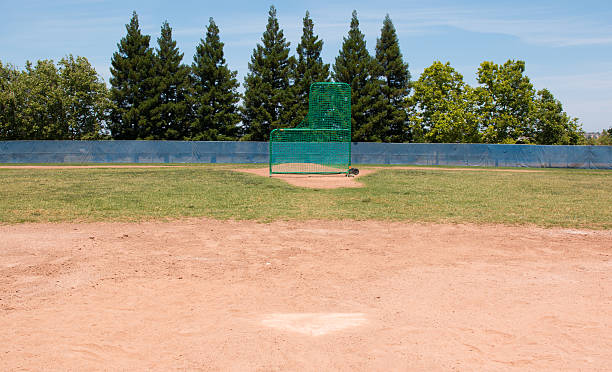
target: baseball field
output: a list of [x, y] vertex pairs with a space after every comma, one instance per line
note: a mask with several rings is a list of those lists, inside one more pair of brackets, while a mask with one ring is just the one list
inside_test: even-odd
[[0, 370], [199, 370], [266, 371], [511, 370], [610, 370], [612, 355], [612, 172], [603, 170], [393, 167], [360, 166], [360, 176], [268, 175], [268, 169], [257, 165], [79, 166], [7, 166], [0, 166]]

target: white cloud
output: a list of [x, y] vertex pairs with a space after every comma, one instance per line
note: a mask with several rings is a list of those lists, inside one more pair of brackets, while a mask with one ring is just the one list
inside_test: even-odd
[[[608, 22], [600, 21], [593, 17], [585, 16], [577, 16], [560, 13], [554, 9], [537, 7], [515, 11], [493, 7], [473, 9], [462, 7], [451, 7], [429, 8], [412, 8], [410, 11], [396, 10], [389, 12], [399, 33], [406, 34], [417, 34], [430, 33], [440, 27], [451, 27], [472, 32], [509, 35], [516, 37], [528, 43], [533, 44], [562, 47], [570, 46], [612, 44], [612, 25]], [[360, 26], [364, 32], [379, 30], [386, 11], [379, 9], [371, 9], [359, 12]], [[340, 19], [339, 14], [328, 13], [323, 16], [323, 24], [315, 23], [316, 26], [325, 31], [348, 29], [346, 25], [350, 19], [344, 13]], [[337, 20], [347, 18], [347, 23], [338, 23]]]

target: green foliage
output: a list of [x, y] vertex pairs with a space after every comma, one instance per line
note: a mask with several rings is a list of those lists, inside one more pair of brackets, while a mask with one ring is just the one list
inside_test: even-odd
[[309, 99], [308, 95], [311, 84], [318, 82], [328, 82], [330, 77], [329, 64], [324, 64], [321, 57], [321, 53], [323, 45], [323, 41], [318, 39], [318, 36], [314, 34], [314, 24], [307, 10], [303, 21], [303, 32], [301, 40], [296, 49], [297, 53], [297, 61], [293, 75], [294, 83], [293, 88], [293, 92], [295, 103], [293, 109], [294, 116], [291, 121], [292, 128], [298, 124], [307, 116]]
[[503, 65], [499, 65], [486, 61], [482, 63], [478, 71], [478, 82], [483, 85], [477, 89], [483, 107], [482, 112], [485, 125], [483, 136], [484, 141], [488, 143], [516, 143], [520, 141], [525, 142], [531, 134], [533, 127], [529, 120], [529, 114], [534, 101], [534, 89], [528, 77], [523, 75], [525, 68], [525, 62], [509, 60]]
[[268, 22], [262, 37], [262, 43], [257, 45], [253, 52], [249, 66], [249, 72], [245, 78], [245, 87], [243, 117], [244, 140], [263, 141], [268, 140], [270, 131], [278, 128], [287, 127], [294, 115], [291, 109], [293, 100], [291, 86], [291, 76], [295, 63], [295, 58], [289, 56], [290, 48], [290, 43], [286, 41], [283, 32], [279, 26], [275, 6], [270, 6]]
[[382, 108], [383, 133], [380, 138], [385, 142], [405, 142], [409, 140], [409, 132], [407, 126], [407, 114], [403, 104], [410, 92], [410, 82], [411, 76], [408, 68], [408, 64], [403, 61], [395, 28], [388, 14], [387, 14], [384, 20], [380, 38], [377, 39], [375, 64], [376, 68], [375, 74], [381, 82], [380, 86], [382, 94], [380, 107]]
[[21, 72], [13, 65], [4, 65], [0, 61], [0, 140], [15, 140], [27, 138], [22, 116], [25, 103], [27, 99], [27, 93], [25, 84], [25, 74]]
[[382, 141], [382, 117], [381, 110], [374, 110], [374, 104], [380, 101], [380, 88], [379, 81], [373, 77], [374, 61], [367, 51], [364, 35], [360, 30], [356, 10], [352, 14], [351, 24], [348, 34], [345, 38], [341, 49], [333, 67], [333, 77], [336, 82], [343, 82], [351, 85], [352, 97], [351, 103], [352, 119], [352, 141]]
[[603, 145], [612, 146], [612, 128], [610, 128], [598, 138], [598, 140], [596, 143], [596, 145]]
[[111, 131], [113, 138], [123, 140], [153, 138], [154, 132], [151, 127], [152, 119], [152, 110], [156, 105], [156, 94], [154, 86], [154, 58], [153, 51], [149, 46], [150, 36], [141, 34], [137, 15], [134, 11], [130, 23], [126, 25], [127, 35], [118, 42], [118, 51], [114, 53], [111, 62], [111, 96], [114, 106], [111, 112]]
[[583, 133], [576, 118], [570, 118], [563, 110], [561, 102], [555, 99], [552, 93], [546, 89], [537, 92], [537, 96], [534, 102], [531, 115], [531, 120], [534, 126], [534, 134], [533, 139], [537, 144], [550, 145], [574, 145], [579, 144], [583, 137]]
[[412, 139], [418, 142], [479, 142], [479, 117], [477, 112], [476, 97], [475, 91], [464, 83], [463, 76], [450, 66], [450, 63], [443, 64], [437, 60], [430, 67], [426, 68], [418, 80], [413, 83], [414, 94], [406, 101], [410, 112]]
[[[236, 71], [231, 71], [226, 63], [217, 25], [210, 19], [205, 38], [200, 40], [191, 66], [185, 66], [168, 22], [163, 22], [156, 52], [149, 46], [150, 36], [141, 33], [135, 11], [111, 60], [110, 93], [86, 58], [69, 55], [56, 66], [50, 59], [27, 63], [23, 71], [0, 62], [0, 140], [31, 139], [103, 139], [110, 133], [114, 139], [267, 140], [272, 129], [298, 126], [305, 118], [308, 108], [308, 93], [311, 83], [330, 81], [330, 68], [321, 58], [323, 42], [314, 32], [314, 24], [307, 10], [303, 20], [303, 34], [296, 50], [297, 58], [290, 56], [290, 45], [279, 26], [275, 8], [271, 5], [265, 32], [253, 52], [244, 84], [245, 91], [242, 107], [238, 108], [240, 98]], [[408, 66], [403, 60], [396, 31], [389, 15], [385, 17], [375, 49], [375, 59], [368, 53], [364, 34], [360, 31], [357, 12], [353, 11], [349, 30], [333, 66], [332, 79], [351, 85], [351, 120], [353, 141], [376, 142], [468, 142], [546, 144], [606, 144], [612, 135], [608, 132], [597, 139], [586, 139], [579, 121], [565, 113], [561, 104], [547, 89], [536, 91], [525, 73], [525, 61], [512, 60], [500, 65], [487, 61], [481, 64], [477, 73], [478, 86], [473, 88], [463, 82], [463, 77], [447, 63], [433, 62], [413, 84]]]
[[14, 66], [3, 66], [0, 62], [0, 140], [55, 140], [104, 138], [101, 134], [110, 104], [106, 87], [86, 58], [69, 56], [61, 60], [58, 67], [50, 60], [39, 60], [35, 66], [28, 62], [24, 71], [18, 71]]
[[87, 59], [79, 56], [75, 59], [71, 54], [65, 58], [61, 59], [59, 63], [59, 71], [64, 98], [65, 121], [63, 126], [67, 126], [69, 140], [83, 139], [92, 140], [106, 138], [102, 132], [104, 128], [104, 123], [108, 117], [111, 104], [106, 86]]
[[584, 138], [583, 141], [586, 145], [597, 145], [612, 146], [612, 127], [610, 127], [610, 128], [606, 130], [602, 130], [601, 134], [596, 138], [591, 137], [587, 138]]
[[219, 28], [210, 17], [205, 40], [201, 39], [196, 49], [192, 66], [193, 93], [191, 100], [195, 115], [190, 127], [190, 135], [192, 140], [233, 140], [237, 139], [240, 117], [237, 106], [240, 98], [237, 90], [239, 85], [236, 79], [237, 72], [229, 69], [224, 56], [223, 48], [224, 44], [220, 41]]
[[61, 139], [69, 138], [68, 132], [67, 128], [63, 126], [65, 116], [63, 108], [61, 81], [59, 74], [52, 60], [39, 60], [35, 66], [28, 62], [26, 68], [23, 87], [25, 91], [26, 98], [22, 107], [20, 117], [22, 126], [25, 132], [26, 138], [38, 140]]
[[147, 125], [149, 129], [147, 139], [158, 139], [181, 140], [187, 137], [190, 110], [186, 98], [189, 94], [190, 85], [189, 74], [189, 68], [181, 63], [183, 55], [176, 46], [176, 42], [172, 38], [172, 30], [167, 21], [162, 24], [161, 31], [161, 36], [157, 39], [158, 47], [154, 55], [153, 78], [152, 85], [155, 103], [150, 112], [151, 118]]

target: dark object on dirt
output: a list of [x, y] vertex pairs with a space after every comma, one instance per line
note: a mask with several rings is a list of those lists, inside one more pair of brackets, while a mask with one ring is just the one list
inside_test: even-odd
[[356, 168], [349, 168], [349, 172], [348, 170], [349, 175], [351, 175], [355, 176], [359, 174], [359, 170]]

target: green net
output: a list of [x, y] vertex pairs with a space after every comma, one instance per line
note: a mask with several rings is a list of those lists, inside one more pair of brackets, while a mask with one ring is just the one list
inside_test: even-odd
[[306, 118], [296, 128], [277, 129], [273, 130], [270, 135], [269, 164], [271, 173], [347, 173], [350, 167], [351, 125], [351, 89], [349, 85], [344, 83], [329, 83], [319, 82], [311, 85], [309, 96], [309, 110]]

